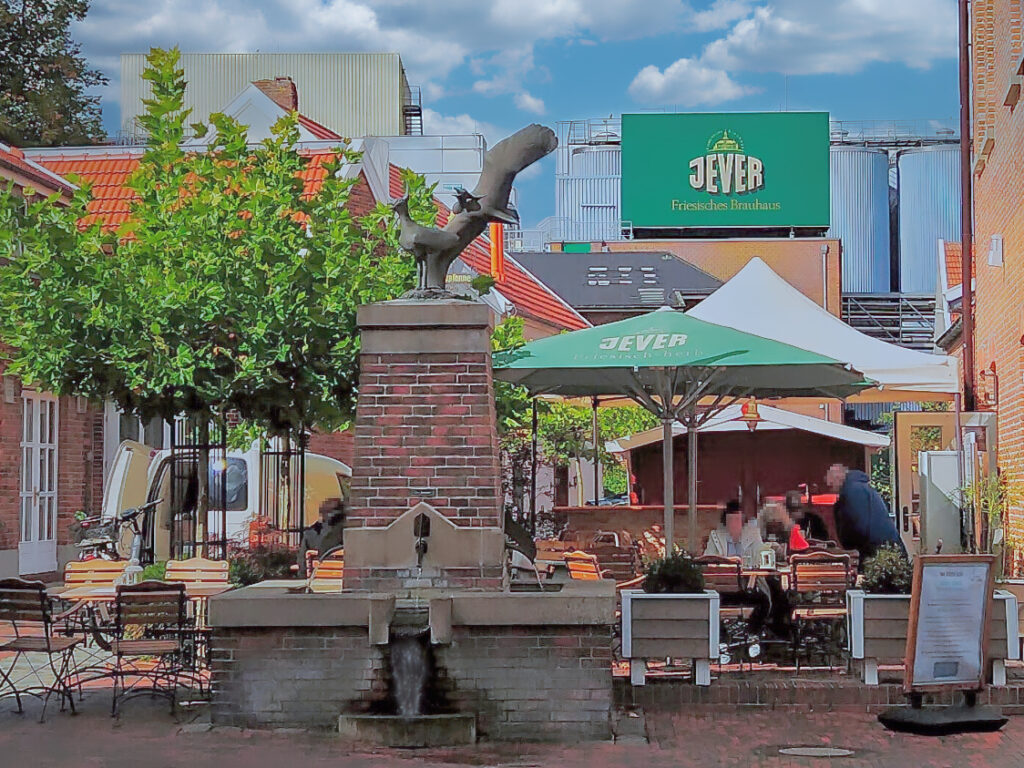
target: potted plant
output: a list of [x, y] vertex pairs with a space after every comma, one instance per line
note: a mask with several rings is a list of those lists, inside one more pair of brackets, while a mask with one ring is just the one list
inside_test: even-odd
[[705, 588], [700, 564], [686, 552], [676, 551], [667, 556], [653, 561], [647, 567], [643, 590], [622, 590], [622, 622], [623, 656], [631, 660], [631, 682], [635, 685], [644, 685], [647, 659], [688, 658], [692, 660], [696, 685], [710, 685], [710, 662], [719, 655], [719, 594]]
[[[909, 620], [913, 567], [896, 545], [885, 545], [872, 557], [865, 560], [861, 589], [847, 592], [849, 650], [852, 659], [861, 661], [864, 684], [878, 685], [878, 664], [898, 665], [904, 664]], [[1005, 590], [997, 589], [991, 619], [988, 659], [992, 664], [992, 681], [994, 685], [1005, 685], [1005, 660], [1020, 657], [1017, 639], [1017, 602], [1015, 597]]]

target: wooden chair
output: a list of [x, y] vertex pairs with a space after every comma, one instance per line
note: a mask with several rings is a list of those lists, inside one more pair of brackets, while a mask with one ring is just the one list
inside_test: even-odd
[[99, 559], [84, 561], [71, 561], [66, 565], [64, 575], [64, 588], [59, 592], [65, 592], [73, 589], [93, 587], [108, 587], [121, 583], [126, 569], [129, 563], [125, 561], [110, 561]]
[[[710, 555], [703, 555], [694, 559], [702, 566], [705, 588], [713, 590], [724, 596], [740, 596], [745, 592], [743, 583], [742, 564], [741, 558]], [[743, 649], [743, 655], [749, 658], [750, 646], [748, 623], [753, 607], [746, 605], [726, 605], [723, 600], [720, 604], [720, 620], [726, 653], [731, 650]], [[741, 655], [740, 664], [742, 669], [743, 658]]]
[[[790, 559], [790, 589], [796, 603], [790, 613], [794, 623], [793, 646], [798, 671], [801, 652], [810, 650], [812, 645], [820, 647], [828, 661], [834, 646], [841, 646], [842, 641], [834, 636], [836, 630], [844, 627], [847, 614], [846, 593], [853, 584], [849, 555], [845, 553], [822, 552], [818, 551], [805, 554], [794, 554]], [[806, 635], [808, 624], [825, 623], [829, 629], [829, 634]]]
[[227, 561], [217, 561], [199, 557], [195, 557], [184, 560], [168, 562], [165, 575], [165, 581], [197, 585], [222, 585], [228, 583], [229, 573], [229, 565]]
[[[115, 608], [115, 640], [110, 644], [115, 663], [111, 673], [113, 682], [112, 716], [117, 716], [119, 704], [130, 698], [141, 695], [161, 695], [168, 698], [173, 716], [178, 686], [182, 675], [182, 637], [186, 629], [186, 598], [184, 584], [155, 581], [145, 581], [138, 584], [118, 586]], [[125, 660], [151, 656], [157, 660], [153, 664], [127, 666]], [[139, 687], [143, 680], [151, 680], [152, 686], [148, 688]], [[133, 635], [141, 631], [142, 637], [128, 637], [129, 629]], [[130, 686], [125, 684], [128, 677], [134, 678]]]
[[600, 569], [596, 555], [577, 550], [564, 553], [564, 557], [571, 579], [576, 580], [601, 580], [606, 574]]
[[313, 593], [328, 593], [341, 592], [343, 588], [344, 564], [344, 548], [340, 546], [328, 550], [321, 558], [312, 560], [312, 571], [307, 583], [307, 591]]
[[571, 549], [567, 543], [562, 541], [551, 539], [540, 539], [535, 542], [537, 551], [535, 559], [536, 564], [541, 567], [564, 563], [565, 559], [564, 554]]
[[[14, 638], [0, 644], [0, 652], [12, 654], [6, 667], [0, 666], [0, 696], [15, 695], [19, 714], [23, 712], [22, 695], [31, 695], [42, 699], [43, 707], [40, 722], [44, 721], [47, 704], [52, 694], [57, 693], [61, 698], [61, 712], [67, 702], [75, 714], [74, 697], [70, 682], [75, 673], [74, 664], [74, 649], [81, 641], [78, 637], [58, 636], [53, 635], [53, 624], [62, 618], [53, 614], [53, 603], [42, 582], [10, 578], [0, 580], [0, 621], [8, 622], [13, 626]], [[38, 654], [46, 654], [46, 666], [34, 664]], [[26, 680], [35, 680], [35, 685], [21, 685]], [[26, 629], [33, 630], [33, 634], [24, 634]]]

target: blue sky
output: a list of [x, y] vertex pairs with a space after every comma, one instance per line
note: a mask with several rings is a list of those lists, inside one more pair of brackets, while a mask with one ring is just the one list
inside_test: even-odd
[[[426, 133], [482, 132], [492, 142], [530, 122], [554, 122], [661, 108], [702, 111], [808, 109], [829, 111], [836, 120], [955, 120], [958, 108], [956, 60], [956, 0], [358, 0], [94, 0], [88, 17], [72, 30], [90, 61], [112, 79], [104, 94], [105, 120], [112, 130], [118, 125], [118, 54], [177, 44], [185, 51], [399, 51], [412, 83], [423, 85]], [[553, 159], [549, 158], [519, 183], [524, 225], [554, 213]]]

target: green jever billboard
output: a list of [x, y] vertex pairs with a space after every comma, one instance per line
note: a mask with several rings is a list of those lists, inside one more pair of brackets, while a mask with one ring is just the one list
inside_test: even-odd
[[830, 220], [829, 151], [829, 117], [825, 112], [783, 112], [775, 113], [721, 113], [623, 114], [622, 119], [622, 219], [636, 228], [694, 228], [829, 227]]

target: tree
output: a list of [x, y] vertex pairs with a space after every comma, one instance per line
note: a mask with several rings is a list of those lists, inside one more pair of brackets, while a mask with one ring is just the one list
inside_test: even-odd
[[87, 0], [1, 0], [0, 5], [0, 140], [18, 146], [44, 146], [91, 143], [103, 137], [99, 96], [88, 96], [86, 90], [107, 84], [107, 79], [97, 70], [89, 69], [77, 43], [70, 38], [70, 22], [83, 20], [89, 7]]
[[[182, 109], [185, 87], [177, 51], [152, 51], [145, 76], [154, 86], [142, 121], [149, 135], [147, 150], [128, 184], [136, 196], [128, 222], [115, 231], [104, 231], [98, 223], [80, 228], [90, 194], [83, 188], [66, 209], [41, 200], [25, 206], [8, 193], [0, 205], [0, 304], [0, 337], [15, 347], [8, 371], [57, 393], [109, 400], [145, 419], [187, 413], [208, 416], [232, 410], [274, 435], [313, 425], [342, 425], [353, 411], [357, 372], [358, 335], [354, 315], [361, 304], [395, 297], [413, 284], [414, 264], [399, 248], [391, 209], [382, 203], [360, 218], [346, 207], [356, 180], [339, 172], [360, 157], [344, 145], [327, 157], [322, 187], [309, 197], [299, 176], [311, 161], [296, 149], [298, 134], [295, 114], [280, 119], [267, 140], [250, 147], [244, 127], [221, 113], [209, 117], [215, 133], [208, 152], [187, 153], [180, 147], [188, 111]], [[422, 178], [407, 177], [415, 214], [429, 222], [437, 210]]]

